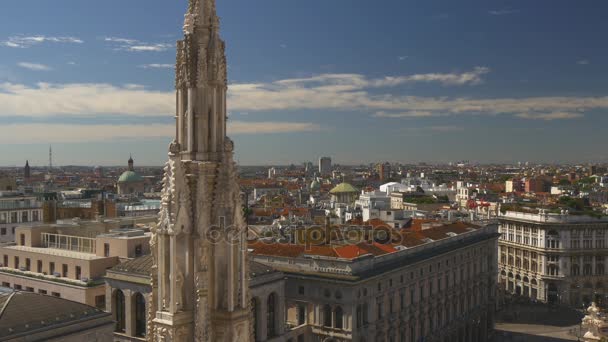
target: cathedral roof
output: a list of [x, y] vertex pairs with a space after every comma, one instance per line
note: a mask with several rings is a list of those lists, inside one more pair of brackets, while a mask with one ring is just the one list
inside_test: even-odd
[[145, 180], [140, 175], [133, 171], [124, 171], [119, 178], [118, 182], [121, 183], [133, 183], [142, 182]]
[[[111, 271], [132, 274], [142, 276], [148, 276], [150, 275], [153, 263], [153, 255], [145, 255], [124, 262], [117, 265], [112, 268]], [[249, 277], [252, 279], [260, 276], [277, 272], [274, 268], [257, 262], [249, 261]]]
[[130, 260], [124, 262], [117, 265], [112, 268], [112, 271], [126, 272], [127, 273], [141, 275], [149, 275], [153, 264], [153, 255], [145, 255], [140, 257]]
[[360, 192], [355, 187], [348, 183], [345, 182], [340, 184], [333, 188], [330, 192], [331, 194], [346, 193], [356, 193]]

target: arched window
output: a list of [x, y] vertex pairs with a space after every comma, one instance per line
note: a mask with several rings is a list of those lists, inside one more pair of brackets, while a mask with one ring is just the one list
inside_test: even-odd
[[583, 274], [586, 275], [591, 275], [592, 273], [592, 265], [590, 264], [584, 264], [583, 269]]
[[596, 264], [596, 275], [604, 275], [604, 264]]
[[547, 233], [547, 248], [560, 248], [559, 245], [559, 233], [554, 230], [552, 230]]
[[258, 318], [259, 312], [258, 299], [256, 298], [252, 298], [251, 303], [251, 308], [253, 319], [253, 333], [254, 339], [256, 342], [259, 338], [258, 333], [258, 322], [259, 316]]
[[115, 331], [118, 332], [124, 333], [126, 325], [125, 321], [125, 296], [121, 290], [116, 290], [115, 294], [114, 303], [114, 307], [116, 323], [116, 327]]
[[135, 317], [136, 329], [135, 333], [137, 337], [146, 337], [146, 304], [144, 296], [140, 293], [135, 294]]
[[344, 328], [343, 327], [343, 311], [341, 307], [339, 305], [335, 310], [335, 328], [340, 329]]
[[576, 276], [580, 275], [580, 269], [579, 265], [575, 264], [574, 263], [571, 267], [571, 274], [572, 276]]
[[273, 293], [269, 295], [267, 303], [267, 333], [268, 337], [272, 337], [277, 334], [276, 327], [276, 316], [277, 318], [276, 311], [277, 308], [276, 303], [276, 295], [277, 294]]
[[326, 327], [331, 327], [332, 325], [332, 311], [330, 306], [329, 305], [325, 305], [323, 309], [323, 325]]

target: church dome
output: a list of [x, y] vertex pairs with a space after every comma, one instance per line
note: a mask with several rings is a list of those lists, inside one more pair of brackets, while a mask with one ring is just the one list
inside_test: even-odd
[[331, 194], [348, 193], [356, 193], [360, 192], [355, 187], [348, 183], [345, 182], [340, 184], [333, 188], [330, 192]]
[[145, 180], [140, 175], [133, 171], [125, 171], [119, 178], [118, 182], [121, 183], [131, 183], [142, 182]]
[[310, 185], [310, 189], [313, 190], [319, 190], [321, 186], [319, 182], [316, 179], [312, 181]]

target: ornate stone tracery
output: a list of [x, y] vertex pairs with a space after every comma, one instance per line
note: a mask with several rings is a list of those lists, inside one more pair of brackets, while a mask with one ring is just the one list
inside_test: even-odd
[[219, 38], [219, 19], [215, 14], [215, 0], [190, 0], [187, 13], [184, 18], [184, 39], [177, 43], [175, 87], [177, 92], [176, 137], [169, 147], [169, 158], [164, 169], [162, 200], [157, 227], [152, 228], [151, 247], [154, 261], [148, 323], [148, 340], [152, 342], [169, 341], [252, 341], [251, 332], [247, 270], [246, 227], [242, 214], [236, 168], [233, 158], [234, 144], [226, 135], [226, 94], [227, 74], [224, 42]]

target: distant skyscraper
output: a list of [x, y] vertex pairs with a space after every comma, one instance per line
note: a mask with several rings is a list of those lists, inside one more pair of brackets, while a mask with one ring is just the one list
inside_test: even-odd
[[389, 179], [391, 174], [391, 165], [387, 162], [385, 163], [380, 163], [376, 165], [376, 169], [378, 174], [381, 181], [385, 181]]
[[332, 169], [331, 165], [332, 161], [330, 157], [321, 157], [319, 160], [319, 173], [323, 176], [329, 175], [330, 174]]
[[219, 38], [219, 21], [214, 0], [190, 0], [184, 26], [185, 38], [177, 43], [176, 88], [177, 93], [176, 138], [169, 147], [169, 160], [166, 165], [159, 223], [152, 233], [151, 248], [153, 256], [152, 277], [152, 297], [149, 310], [150, 341], [164, 341], [231, 342], [252, 340], [248, 280], [246, 225], [244, 220], [235, 164], [233, 160], [233, 143], [226, 135], [226, 102], [227, 80], [224, 42]]

